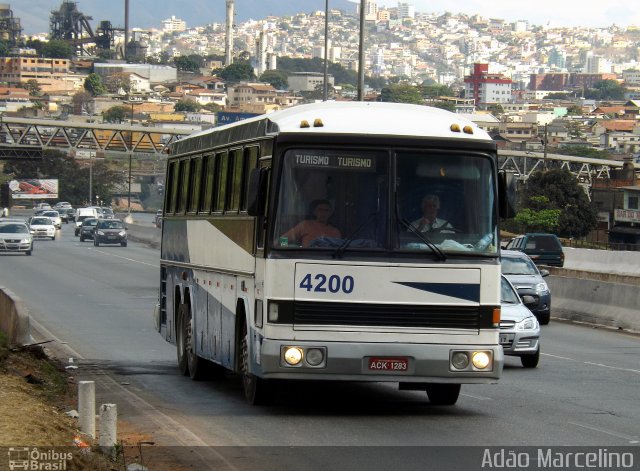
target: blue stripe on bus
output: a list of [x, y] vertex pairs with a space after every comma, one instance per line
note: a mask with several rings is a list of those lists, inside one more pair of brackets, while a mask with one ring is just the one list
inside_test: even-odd
[[435, 283], [413, 282], [393, 282], [395, 283], [412, 288], [447, 296], [463, 299], [469, 301], [476, 302], [480, 302], [480, 284], [444, 283]]

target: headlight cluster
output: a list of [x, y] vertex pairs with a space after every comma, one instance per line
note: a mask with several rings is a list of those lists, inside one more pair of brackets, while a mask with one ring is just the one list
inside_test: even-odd
[[450, 371], [493, 371], [493, 353], [490, 351], [455, 351], [450, 353]]
[[30, 239], [26, 238], [22, 239], [21, 239], [20, 243], [25, 244], [25, 243], [29, 243], [30, 241]]
[[521, 331], [530, 330], [534, 330], [538, 328], [538, 322], [536, 318], [534, 317], [529, 317], [518, 323], [516, 325], [516, 330]]
[[102, 231], [97, 231], [97, 234], [101, 236], [103, 236], [106, 234]]
[[326, 366], [326, 347], [311, 347], [289, 346], [281, 346], [281, 365], [287, 367], [301, 367], [322, 368]]
[[126, 233], [125, 231], [121, 231], [120, 233], [119, 231], [119, 236], [124, 237]]
[[544, 281], [541, 282], [536, 284], [535, 289], [537, 294], [540, 294], [548, 292], [549, 290], [547, 283]]

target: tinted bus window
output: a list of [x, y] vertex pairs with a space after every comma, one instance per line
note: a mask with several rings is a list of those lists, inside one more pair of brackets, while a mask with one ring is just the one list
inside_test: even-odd
[[177, 195], [178, 191], [178, 161], [174, 161], [169, 164], [167, 192], [167, 199], [166, 212], [171, 213], [175, 213]]
[[248, 194], [248, 182], [250, 173], [252, 169], [256, 168], [259, 156], [259, 152], [260, 148], [256, 146], [245, 148], [244, 155], [244, 159], [246, 163], [245, 168], [243, 180], [244, 180], [244, 184], [243, 197], [241, 205], [241, 209], [245, 212], [247, 208]]
[[202, 174], [201, 176], [202, 162], [202, 158], [198, 157], [199, 158], [192, 159], [190, 163], [190, 173], [189, 171], [190, 179], [190, 192], [187, 210], [190, 212], [196, 212], [198, 208], [200, 190], [201, 188]]
[[230, 211], [237, 212], [240, 207], [240, 202], [242, 193], [243, 171], [244, 162], [242, 149], [231, 150], [230, 157], [231, 164], [230, 171], [230, 190], [228, 210]]
[[180, 187], [179, 195], [176, 207], [176, 213], [183, 213], [186, 208], [186, 203], [189, 190], [189, 169], [188, 165], [190, 160], [180, 160], [179, 177], [179, 183]]
[[214, 193], [215, 169], [215, 155], [212, 154], [205, 156], [204, 169], [204, 185], [200, 193], [199, 211], [202, 213], [209, 213], [211, 209]]
[[217, 154], [216, 163], [216, 198], [214, 208], [215, 211], [220, 212], [224, 211], [227, 193], [228, 174], [229, 160], [229, 156], [227, 152]]

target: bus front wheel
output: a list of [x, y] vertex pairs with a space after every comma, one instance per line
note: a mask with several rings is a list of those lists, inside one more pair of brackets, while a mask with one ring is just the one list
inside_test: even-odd
[[245, 322], [242, 322], [242, 333], [240, 357], [243, 388], [245, 397], [248, 403], [252, 405], [263, 405], [271, 402], [271, 389], [269, 384], [264, 380], [250, 373], [249, 340], [248, 330]]
[[461, 388], [461, 384], [428, 384], [426, 387], [426, 392], [431, 404], [436, 405], [453, 405], [457, 402]]

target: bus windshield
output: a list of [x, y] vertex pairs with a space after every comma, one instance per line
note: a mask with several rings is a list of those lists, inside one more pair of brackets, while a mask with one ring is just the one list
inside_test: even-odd
[[281, 183], [274, 223], [273, 247], [279, 249], [330, 250], [339, 253], [349, 250], [407, 253], [416, 252], [496, 254], [497, 249], [494, 182], [490, 157], [482, 154], [421, 150], [370, 150], [294, 149], [284, 154]]

